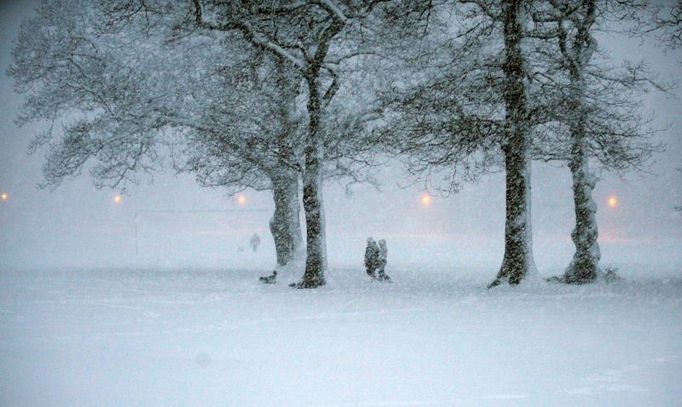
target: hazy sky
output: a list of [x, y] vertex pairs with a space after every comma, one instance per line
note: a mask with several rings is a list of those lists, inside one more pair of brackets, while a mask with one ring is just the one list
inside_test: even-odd
[[[0, 267], [103, 266], [159, 265], [169, 267], [190, 265], [223, 267], [240, 266], [270, 267], [275, 264], [273, 247], [267, 227], [273, 206], [269, 194], [245, 191], [246, 205], [240, 206], [222, 190], [197, 187], [190, 176], [176, 177], [169, 173], [157, 173], [153, 183], [131, 187], [119, 205], [114, 202], [115, 190], [96, 190], [87, 174], [66, 183], [54, 191], [37, 190], [43, 151], [29, 157], [25, 151], [36, 127], [17, 128], [13, 122], [23, 98], [13, 92], [13, 83], [7, 76], [11, 48], [21, 18], [31, 14], [33, 1], [0, 2], [0, 191], [6, 192], [10, 199], [0, 203]], [[325, 190], [328, 250], [331, 266], [361, 266], [365, 236], [386, 237], [393, 265], [417, 265], [423, 263], [456, 268], [470, 264], [485, 265], [493, 276], [502, 258], [504, 223], [504, 177], [498, 173], [447, 198], [434, 196], [431, 206], [420, 205], [420, 189], [398, 187], [409, 183], [399, 169], [385, 168], [377, 170], [384, 186], [380, 192], [368, 186], [357, 186], [349, 196], [338, 186], [329, 184]], [[682, 216], [672, 208], [682, 203], [682, 174], [673, 170], [682, 165], [682, 87], [668, 95], [652, 93], [645, 96], [647, 107], [655, 111], [658, 125], [670, 124], [670, 129], [656, 137], [668, 147], [644, 173], [626, 174], [623, 178], [605, 173], [595, 191], [603, 262], [660, 265], [682, 272]], [[536, 262], [541, 273], [555, 272], [569, 263], [573, 249], [570, 237], [573, 219], [570, 175], [567, 169], [534, 162], [533, 171], [533, 225]], [[665, 53], [650, 43], [606, 37], [600, 40], [616, 58], [629, 57], [645, 59], [664, 78], [682, 78], [682, 53]], [[238, 250], [256, 230], [265, 244], [258, 255]], [[263, 212], [189, 212], [193, 210], [235, 210], [262, 208]], [[612, 209], [606, 204], [610, 195], [618, 198], [618, 205]], [[144, 212], [170, 210], [181, 212]]]

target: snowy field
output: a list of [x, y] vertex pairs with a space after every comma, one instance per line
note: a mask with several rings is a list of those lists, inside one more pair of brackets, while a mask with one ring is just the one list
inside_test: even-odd
[[258, 271], [210, 270], [74, 270], [30, 272], [1, 271], [0, 278], [0, 406], [417, 406], [486, 405], [581, 406], [590, 405], [675, 406], [682, 401], [682, 278], [676, 269], [667, 276], [641, 277], [648, 273], [624, 270], [627, 281], [572, 287], [548, 284], [486, 290], [492, 271], [443, 271], [391, 270], [394, 284], [367, 282], [360, 269], [332, 269], [327, 287], [316, 290], [292, 290], [282, 283], [270, 286], [257, 283]]

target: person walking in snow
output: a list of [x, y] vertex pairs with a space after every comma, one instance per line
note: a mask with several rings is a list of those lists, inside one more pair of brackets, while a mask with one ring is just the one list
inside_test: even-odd
[[252, 249], [253, 252], [256, 252], [261, 242], [259, 235], [255, 232], [254, 233], [250, 239], [250, 245]]
[[390, 277], [385, 273], [385, 269], [387, 262], [387, 249], [386, 240], [382, 239], [378, 241], [378, 247], [379, 251], [377, 259], [377, 269], [378, 279], [381, 281], [390, 281]]
[[367, 244], [365, 252], [365, 256], [364, 261], [366, 269], [367, 275], [373, 278], [376, 278], [375, 270], [379, 264], [379, 255], [380, 251], [379, 247], [372, 237], [367, 238]]

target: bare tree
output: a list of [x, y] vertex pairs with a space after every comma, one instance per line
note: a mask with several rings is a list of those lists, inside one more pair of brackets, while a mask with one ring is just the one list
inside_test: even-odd
[[622, 171], [641, 167], [658, 147], [648, 140], [652, 132], [642, 112], [641, 94], [654, 83], [643, 64], [626, 63], [623, 67], [613, 67], [598, 46], [594, 33], [609, 23], [620, 23], [641, 7], [637, 4], [625, 2], [614, 3], [596, 0], [566, 1], [552, 0], [547, 8], [537, 10], [533, 17], [539, 23], [539, 36], [551, 42], [541, 44], [546, 50], [547, 76], [538, 79], [542, 84], [542, 97], [552, 101], [546, 104], [547, 121], [536, 129], [536, 155], [545, 160], [556, 160], [566, 162], [572, 174], [575, 215], [575, 226], [571, 236], [576, 248], [572, 261], [560, 280], [569, 283], [585, 283], [594, 281], [600, 272], [599, 260], [601, 256], [598, 241], [598, 229], [596, 217], [597, 206], [591, 197], [598, 178], [590, 170], [590, 160], [596, 160], [603, 168]]
[[[506, 206], [505, 251], [501, 267], [491, 287], [504, 283], [518, 284], [530, 273], [536, 272], [533, 258], [530, 216], [530, 194], [531, 132], [535, 118], [529, 80], [535, 68], [531, 63], [527, 44], [532, 40], [526, 23], [533, 4], [529, 1], [463, 1], [446, 2], [435, 7], [429, 15], [433, 32], [425, 49], [438, 49], [417, 59], [423, 63], [413, 83], [388, 93], [386, 97], [390, 118], [383, 134], [398, 137], [397, 150], [409, 156], [409, 170], [429, 178], [437, 171], [444, 171], [448, 175], [449, 189], [456, 189], [458, 180], [471, 180], [502, 164], [506, 174]], [[454, 8], [457, 19], [446, 23], [444, 30], [438, 22], [451, 17]]]
[[323, 133], [326, 110], [340, 87], [340, 79], [334, 65], [340, 61], [355, 56], [357, 52], [350, 51], [349, 44], [358, 44], [362, 34], [371, 34], [364, 24], [371, 17], [373, 9], [382, 2], [370, 1], [335, 1], [331, 0], [284, 3], [266, 1], [248, 2], [228, 2], [193, 0], [193, 18], [197, 28], [225, 33], [238, 32], [255, 47], [282, 58], [299, 71], [306, 85], [307, 130], [303, 150], [303, 204], [306, 222], [306, 243], [307, 253], [305, 271], [301, 282], [294, 286], [301, 288], [315, 288], [325, 284], [326, 256], [324, 209], [322, 194], [323, 168], [326, 157]]
[[[565, 161], [573, 173], [576, 226], [573, 235], [577, 254], [563, 279], [573, 282], [588, 282], [596, 273], [600, 256], [597, 241], [596, 207], [590, 195], [596, 181], [589, 167], [589, 160], [595, 160], [604, 168], [621, 171], [641, 167], [658, 147], [650, 142], [649, 119], [643, 116], [640, 101], [641, 92], [656, 85], [644, 64], [627, 63], [619, 67], [611, 66], [592, 35], [608, 21], [613, 26], [632, 19], [647, 6], [638, 2], [560, 1], [554, 0], [546, 2], [528, 0], [515, 2], [477, 1], [444, 2], [433, 8], [432, 21], [424, 48], [431, 50], [415, 57], [419, 70], [408, 85], [389, 90], [385, 98], [392, 119], [381, 133], [397, 151], [408, 156], [408, 170], [430, 183], [436, 176], [445, 176], [447, 190], [458, 189], [460, 180], [470, 181], [498, 167], [501, 155], [506, 174], [507, 207], [504, 261], [492, 287], [504, 282], [516, 285], [534, 268], [530, 222], [530, 158]], [[459, 19], [442, 30], [438, 25], [444, 15], [449, 19], [456, 3]]]
[[653, 34], [668, 47], [673, 49], [678, 48], [682, 45], [682, 0], [671, 0], [669, 4], [656, 4], [653, 2], [647, 4], [648, 8], [647, 12], [642, 15], [638, 15], [634, 16], [637, 22], [636, 28], [633, 33], [637, 35], [648, 34]]
[[[45, 186], [53, 187], [88, 168], [98, 187], [125, 188], [128, 182], [138, 183], [140, 173], [150, 173], [164, 165], [163, 151], [174, 152], [178, 169], [195, 173], [200, 185], [225, 187], [232, 191], [248, 188], [273, 190], [275, 210], [271, 223], [279, 267], [283, 267], [303, 248], [299, 220], [299, 196], [300, 152], [296, 150], [298, 137], [296, 103], [301, 80], [286, 69], [281, 61], [258, 59], [249, 45], [232, 38], [230, 46], [201, 35], [177, 35], [177, 14], [150, 6], [129, 11], [133, 3], [60, 1], [42, 3], [34, 17], [23, 23], [18, 40], [13, 50], [13, 62], [9, 72], [15, 78], [17, 89], [28, 96], [19, 123], [46, 120], [51, 123], [50, 131], [37, 136], [31, 145], [32, 152], [44, 145], [49, 146], [43, 170]], [[271, 73], [269, 81], [258, 77], [258, 70]]]
[[[151, 172], [161, 165], [161, 147], [170, 146], [178, 169], [194, 172], [202, 185], [235, 188], [273, 189], [276, 208], [271, 226], [278, 250], [278, 265], [286, 263], [301, 245], [298, 236], [298, 178], [302, 174], [307, 233], [306, 271], [300, 287], [314, 287], [324, 284], [325, 256], [322, 178], [333, 176], [361, 180], [358, 168], [368, 163], [359, 155], [367, 149], [354, 143], [352, 133], [362, 133], [366, 115], [354, 117], [341, 105], [330, 105], [342, 85], [338, 73], [344, 62], [361, 54], [348, 48], [365, 29], [360, 22], [368, 18], [376, 2], [339, 4], [330, 1], [293, 3], [192, 1], [185, 3], [164, 0], [128, 1], [101, 0], [94, 2], [66, 0], [43, 3], [35, 17], [25, 23], [13, 53], [14, 61], [10, 72], [15, 78], [18, 90], [28, 95], [21, 122], [46, 119], [64, 128], [56, 142], [51, 133], [37, 136], [32, 149], [48, 144], [49, 148], [44, 170], [46, 185], [55, 185], [89, 167], [97, 185], [124, 188], [127, 182], [137, 182], [139, 172]], [[326, 120], [331, 108], [335, 117]], [[299, 109], [302, 98], [306, 109]]]
[[278, 268], [296, 265], [289, 262], [302, 255], [303, 245], [300, 224], [299, 181], [301, 170], [301, 155], [300, 142], [302, 117], [297, 110], [297, 99], [300, 88], [300, 78], [279, 59], [265, 56], [258, 65], [249, 60], [244, 61], [243, 66], [226, 68], [217, 73], [216, 86], [201, 87], [202, 94], [193, 95], [200, 100], [216, 100], [217, 104], [204, 104], [200, 111], [199, 126], [187, 125], [183, 127], [185, 142], [181, 144], [180, 151], [174, 151], [175, 166], [179, 171], [194, 173], [200, 185], [211, 187], [226, 187], [234, 190], [248, 187], [258, 190], [272, 190], [275, 210], [269, 226], [275, 244]]

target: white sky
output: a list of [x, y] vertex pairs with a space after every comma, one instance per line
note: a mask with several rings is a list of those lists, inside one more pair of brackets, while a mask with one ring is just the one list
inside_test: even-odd
[[[17, 128], [13, 122], [21, 101], [6, 73], [11, 47], [21, 18], [31, 13], [30, 2], [0, 2], [0, 190], [9, 193], [9, 201], [0, 204], [0, 267], [101, 266], [159, 265], [173, 268], [182, 265], [229, 267], [240, 266], [271, 267], [274, 263], [274, 250], [267, 228], [273, 205], [268, 193], [245, 192], [248, 201], [244, 208], [267, 210], [252, 214], [218, 213], [190, 214], [138, 213], [144, 210], [240, 209], [224, 191], [199, 188], [191, 178], [159, 173], [152, 184], [130, 188], [121, 205], [113, 204], [114, 190], [96, 190], [87, 174], [52, 191], [38, 190], [42, 152], [29, 157], [25, 151], [35, 128]], [[502, 174], [491, 176], [474, 185], [466, 185], [461, 193], [445, 198], [435, 196], [430, 208], [419, 205], [419, 188], [400, 189], [397, 184], [408, 184], [399, 170], [385, 168], [378, 170], [385, 187], [379, 192], [368, 186], [358, 186], [350, 197], [340, 187], [331, 185], [325, 190], [330, 266], [362, 266], [363, 245], [367, 236], [387, 238], [393, 265], [432, 264], [450, 268], [473, 264], [489, 267], [493, 276], [502, 258], [504, 222], [504, 184]], [[682, 88], [678, 87], [671, 95], [647, 94], [646, 105], [656, 112], [658, 125], [669, 124], [671, 129], [657, 136], [668, 147], [644, 173], [628, 174], [623, 178], [605, 173], [595, 192], [604, 262], [665, 266], [682, 272], [682, 216], [672, 208], [682, 203], [682, 174], [673, 170], [682, 165]], [[569, 170], [535, 163], [533, 169], [533, 224], [536, 261], [542, 273], [556, 272], [569, 263], [573, 249], [570, 237], [573, 219]], [[664, 53], [655, 46], [613, 37], [601, 41], [615, 57], [642, 57], [665, 79], [682, 78], [682, 53]], [[236, 251], [240, 245], [248, 249], [247, 239], [256, 230], [265, 242], [259, 255]], [[608, 207], [607, 198], [615, 194], [620, 204], [614, 209]], [[139, 255], [135, 253], [135, 223], [137, 213]]]

